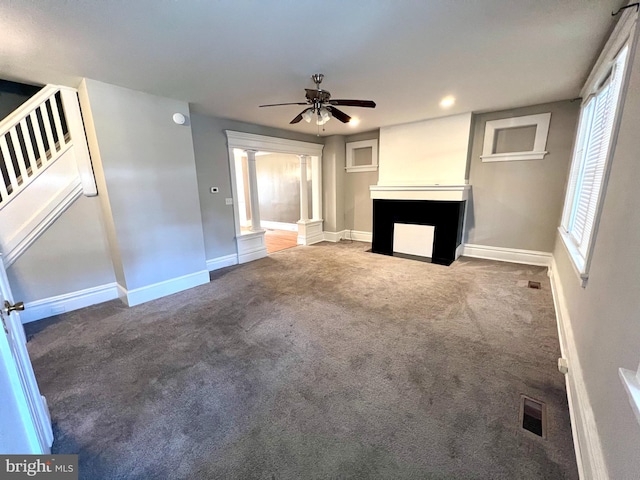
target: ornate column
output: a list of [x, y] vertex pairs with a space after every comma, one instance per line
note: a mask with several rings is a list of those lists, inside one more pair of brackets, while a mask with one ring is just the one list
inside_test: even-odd
[[312, 168], [312, 204], [313, 212], [312, 219], [316, 221], [322, 220], [322, 182], [321, 159], [320, 157], [308, 157], [311, 162]]
[[[307, 155], [299, 155], [300, 163], [300, 208], [301, 218], [298, 222], [298, 231], [297, 244], [309, 245], [323, 240], [322, 222], [321, 215], [321, 171], [319, 168], [319, 162], [313, 162], [311, 157]], [[312, 173], [313, 219], [309, 219], [308, 194], [309, 196], [307, 169], [307, 165], [310, 161], [313, 168]]]
[[305, 155], [299, 155], [300, 175], [300, 222], [306, 222], [309, 220], [308, 201], [308, 189], [307, 166], [307, 161], [308, 157]]
[[259, 201], [257, 181], [256, 168], [256, 150], [246, 150], [248, 162], [248, 176], [251, 217], [251, 231], [255, 232], [262, 230], [260, 223]]

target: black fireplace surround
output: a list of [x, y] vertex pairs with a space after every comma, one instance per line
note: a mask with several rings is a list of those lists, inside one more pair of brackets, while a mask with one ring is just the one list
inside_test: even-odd
[[426, 225], [434, 226], [434, 240], [432, 258], [432, 263], [449, 266], [455, 259], [455, 253], [462, 240], [464, 214], [466, 201], [399, 200], [373, 199], [373, 229], [372, 252], [387, 255], [393, 255], [394, 223]]

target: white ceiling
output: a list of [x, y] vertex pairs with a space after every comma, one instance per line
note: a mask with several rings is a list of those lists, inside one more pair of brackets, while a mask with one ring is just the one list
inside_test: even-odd
[[[336, 98], [372, 99], [378, 104], [375, 110], [344, 107], [346, 113], [362, 118], [359, 126], [354, 128], [331, 119], [323, 134], [349, 134], [384, 126], [464, 112], [496, 110], [576, 97], [614, 21], [610, 13], [626, 2], [619, 0], [371, 0], [124, 0], [0, 0], [0, 79], [76, 86], [82, 76], [163, 96], [189, 101], [196, 112], [313, 134], [318, 127], [303, 122], [292, 126], [287, 123], [304, 108], [297, 106], [258, 108], [259, 104], [304, 101], [304, 88], [314, 87], [309, 77], [312, 73], [325, 73], [324, 86]], [[444, 95], [455, 95], [457, 104], [445, 112], [437, 105]]]

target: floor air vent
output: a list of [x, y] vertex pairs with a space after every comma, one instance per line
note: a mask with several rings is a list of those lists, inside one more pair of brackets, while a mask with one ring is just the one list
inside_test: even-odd
[[541, 289], [541, 283], [536, 281], [529, 281], [528, 284], [528, 288], [537, 289]]
[[521, 397], [520, 420], [521, 420], [520, 424], [523, 429], [543, 438], [546, 438], [546, 405], [542, 402], [536, 400], [532, 398], [522, 395]]

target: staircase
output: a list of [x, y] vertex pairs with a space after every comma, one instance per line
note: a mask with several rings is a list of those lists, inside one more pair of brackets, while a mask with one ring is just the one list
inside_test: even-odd
[[46, 229], [81, 195], [93, 196], [97, 193], [76, 90], [68, 87], [47, 85], [0, 123], [0, 251], [3, 255], [5, 268], [13, 264]]

